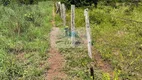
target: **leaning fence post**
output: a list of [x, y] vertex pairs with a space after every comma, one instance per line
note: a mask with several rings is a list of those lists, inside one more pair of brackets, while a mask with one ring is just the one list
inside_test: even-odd
[[62, 14], [63, 22], [63, 26], [66, 26], [66, 9], [64, 4], [62, 4]]
[[92, 55], [91, 46], [92, 45], [91, 42], [91, 36], [90, 32], [91, 34], [90, 29], [90, 25], [89, 20], [88, 9], [85, 9], [84, 12], [85, 19], [86, 25], [86, 31], [87, 35], [88, 47], [88, 54], [91, 59], [92, 59]]
[[75, 5], [71, 5], [71, 39], [72, 45], [74, 48], [75, 44]]
[[61, 3], [60, 2], [56, 2], [55, 6], [56, 4], [56, 13], [58, 14], [59, 13], [60, 15], [60, 5]]
[[62, 4], [59, 4], [60, 8], [60, 16], [62, 20]]

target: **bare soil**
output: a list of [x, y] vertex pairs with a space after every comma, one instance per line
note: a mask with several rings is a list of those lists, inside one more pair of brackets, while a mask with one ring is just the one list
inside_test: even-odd
[[46, 77], [47, 75], [46, 80], [65, 80], [66, 76], [66, 75], [62, 70], [62, 69], [64, 65], [65, 61], [64, 57], [60, 54], [57, 47], [56, 46], [57, 37], [59, 32], [59, 28], [55, 27], [55, 18], [54, 20], [55, 16], [55, 13], [53, 8], [53, 18], [52, 23], [53, 27], [52, 30], [50, 34], [50, 47], [51, 45], [50, 54], [49, 52], [50, 57], [49, 57], [48, 61], [50, 68], [48, 71]]

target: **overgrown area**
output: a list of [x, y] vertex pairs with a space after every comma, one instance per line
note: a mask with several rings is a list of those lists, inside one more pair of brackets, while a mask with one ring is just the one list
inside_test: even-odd
[[[61, 3], [64, 3], [66, 6], [66, 20], [67, 26], [62, 26], [63, 24], [61, 19], [60, 14], [55, 16], [52, 12], [55, 6], [53, 1], [43, 0], [2, 0], [0, 3], [0, 80], [45, 80], [49, 74], [56, 79], [57, 75], [53, 75], [58, 66], [63, 66], [62, 72], [68, 75], [66, 80], [92, 80], [94, 75], [94, 80], [141, 80], [142, 78], [142, 31], [142, 2], [138, 0], [76, 0], [61, 0]], [[85, 24], [84, 9], [89, 8], [89, 17], [91, 30], [92, 46], [93, 59], [89, 59], [87, 48], [87, 42], [85, 28], [86, 30]], [[76, 47], [71, 47], [71, 32], [72, 31], [68, 31], [69, 35], [65, 35], [65, 29], [70, 30], [71, 20], [71, 11], [70, 7], [72, 3], [76, 5], [75, 14], [75, 23], [76, 31], [74, 34], [76, 38]], [[58, 48], [57, 50], [55, 49], [50, 53], [55, 55], [50, 56], [55, 63], [53, 63], [54, 66], [48, 64], [49, 51], [50, 47], [50, 42], [49, 33], [53, 30], [51, 26], [55, 24], [58, 28], [60, 32], [55, 31], [59, 36], [53, 36], [53, 39], [58, 38], [57, 42], [53, 46], [53, 48]], [[59, 49], [59, 55], [63, 55], [65, 59], [65, 65], [60, 64], [62, 61], [57, 61], [58, 59], [54, 61], [54, 57], [57, 57], [57, 53]], [[47, 74], [50, 67], [52, 73]], [[60, 74], [60, 69], [56, 71]]]
[[[133, 7], [127, 6], [117, 6], [119, 7], [114, 9], [114, 8], [107, 6], [102, 6], [104, 7], [99, 7], [91, 12], [90, 13], [90, 18], [92, 26], [92, 36], [95, 43], [94, 44], [94, 45], [101, 53], [103, 59], [109, 61], [111, 65], [112, 65], [114, 70], [117, 70], [118, 75], [120, 79], [125, 80], [125, 79], [132, 80], [140, 80], [142, 77], [142, 72], [141, 74], [142, 66], [141, 62], [142, 56], [142, 34], [141, 36], [142, 31], [141, 24], [142, 18], [140, 17], [142, 12], [141, 13], [142, 6], [131, 8]], [[94, 14], [95, 13], [97, 14]], [[95, 17], [92, 17], [93, 16]]]
[[38, 4], [28, 5], [20, 5], [16, 3], [12, 3], [6, 6], [0, 5], [0, 80], [25, 80], [39, 80], [44, 79], [44, 74], [48, 67], [47, 61], [49, 48], [49, 34], [51, 26], [52, 15], [52, 11], [53, 3], [50, 1], [46, 1], [48, 2], [39, 2]]
[[[142, 8], [141, 3], [140, 1], [139, 6], [131, 5], [131, 4], [115, 2], [115, 6], [109, 5], [107, 5], [100, 1], [97, 6], [97, 8], [92, 7], [94, 6], [78, 7], [76, 9], [75, 19], [76, 29], [83, 27], [85, 28], [84, 15], [84, 10], [85, 8], [89, 8], [89, 13], [91, 28], [92, 38], [93, 50], [97, 49], [103, 60], [109, 63], [113, 71], [113, 78], [112, 75], [101, 70], [101, 67], [97, 66], [96, 65], [94, 60], [94, 62], [95, 70], [94, 68], [95, 74], [95, 80], [110, 80], [111, 76], [114, 80], [141, 80], [142, 78], [142, 72], [141, 74], [142, 66], [142, 26], [141, 28], [142, 20], [141, 14], [142, 12]], [[76, 78], [74, 79], [85, 80], [90, 80], [89, 76], [86, 78], [87, 75], [91, 75], [87, 72], [89, 71], [88, 66], [90, 63], [89, 58], [88, 60], [85, 56], [88, 52], [83, 50], [72, 48], [74, 49], [61, 49], [62, 53], [64, 53], [65, 57], [67, 61], [67, 65], [66, 65], [65, 69], [69, 76]], [[70, 22], [71, 20], [70, 16], [71, 12], [69, 8], [67, 11], [67, 25], [70, 26]], [[95, 50], [93, 54], [97, 54], [95, 52]], [[81, 63], [85, 63], [84, 65]], [[59, 23], [56, 24], [59, 25]], [[97, 71], [100, 70], [102, 71]], [[74, 76], [77, 75], [79, 76]]]

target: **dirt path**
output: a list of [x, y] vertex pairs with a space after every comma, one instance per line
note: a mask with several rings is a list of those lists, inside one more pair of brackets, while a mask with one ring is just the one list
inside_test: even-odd
[[47, 73], [47, 75], [46, 80], [65, 80], [66, 76], [66, 74], [62, 71], [61, 71], [64, 64], [64, 60], [65, 61], [63, 56], [61, 55], [56, 47], [57, 36], [59, 31], [59, 28], [55, 27], [55, 20], [54, 22], [55, 15], [54, 8], [53, 10], [53, 19], [52, 24], [53, 26], [52, 30], [50, 34], [50, 46], [51, 44], [50, 55], [49, 53], [50, 56], [48, 60], [48, 61], [50, 68]]

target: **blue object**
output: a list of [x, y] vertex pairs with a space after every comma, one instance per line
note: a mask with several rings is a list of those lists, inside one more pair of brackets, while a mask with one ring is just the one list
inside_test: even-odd
[[75, 37], [76, 33], [77, 32], [72, 31], [71, 33], [71, 37]]

